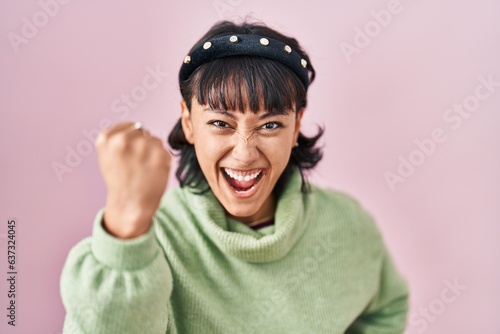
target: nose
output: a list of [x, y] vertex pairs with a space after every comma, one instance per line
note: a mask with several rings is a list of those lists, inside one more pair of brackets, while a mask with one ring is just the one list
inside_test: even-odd
[[232, 157], [240, 163], [245, 166], [249, 166], [259, 158], [259, 152], [256, 145], [256, 139], [252, 135], [246, 136], [240, 135], [236, 135], [235, 142], [234, 146], [232, 150]]

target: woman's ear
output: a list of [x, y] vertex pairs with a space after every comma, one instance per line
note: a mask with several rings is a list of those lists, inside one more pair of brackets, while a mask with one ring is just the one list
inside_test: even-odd
[[296, 118], [294, 132], [294, 139], [293, 144], [294, 146], [297, 142], [299, 136], [300, 130], [301, 121], [304, 111], [304, 109], [301, 109], [298, 113], [297, 111]]
[[194, 144], [193, 133], [193, 129], [191, 117], [191, 114], [187, 106], [186, 102], [182, 99], [181, 106], [181, 123], [184, 134], [186, 139], [188, 143], [192, 145]]

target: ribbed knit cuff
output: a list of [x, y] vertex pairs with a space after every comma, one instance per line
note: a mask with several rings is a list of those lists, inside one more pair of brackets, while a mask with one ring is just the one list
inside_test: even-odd
[[102, 225], [104, 212], [104, 209], [101, 209], [96, 216], [93, 227], [91, 248], [93, 254], [98, 261], [103, 264], [118, 270], [137, 270], [149, 264], [161, 250], [154, 233], [154, 227], [155, 221], [154, 219], [147, 233], [138, 237], [130, 239], [123, 239], [117, 238], [107, 232]]

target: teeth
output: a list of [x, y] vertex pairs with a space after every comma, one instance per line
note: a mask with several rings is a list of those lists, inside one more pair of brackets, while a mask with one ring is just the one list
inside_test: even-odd
[[259, 171], [252, 174], [243, 176], [244, 175], [240, 175], [227, 168], [224, 168], [225, 173], [232, 178], [239, 181], [240, 182], [245, 181], [249, 181], [258, 177], [262, 171], [262, 170]]

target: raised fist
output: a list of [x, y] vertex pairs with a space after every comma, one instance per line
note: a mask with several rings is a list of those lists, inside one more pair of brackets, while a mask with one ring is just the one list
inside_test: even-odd
[[167, 184], [170, 169], [171, 155], [163, 146], [162, 141], [145, 130], [140, 123], [125, 122], [117, 124], [100, 133], [95, 142], [98, 154], [99, 163], [102, 175], [107, 188], [107, 197], [104, 215], [104, 226], [108, 232], [117, 237], [125, 239], [134, 238], [147, 232], [151, 224], [152, 219], [158, 207]]

